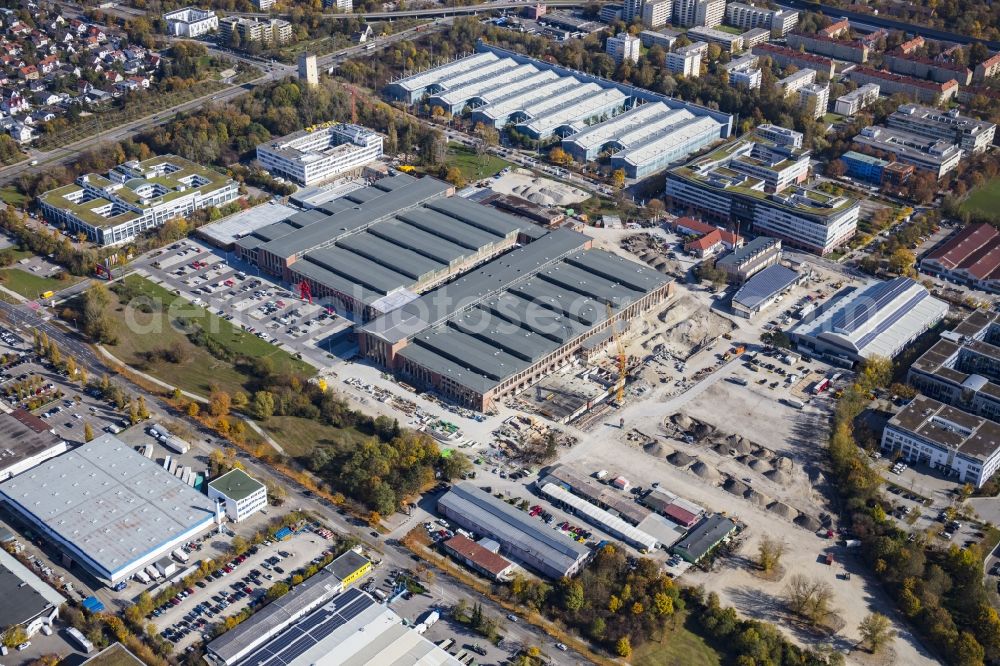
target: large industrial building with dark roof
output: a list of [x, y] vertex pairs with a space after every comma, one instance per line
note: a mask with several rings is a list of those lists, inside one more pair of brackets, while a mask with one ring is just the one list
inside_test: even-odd
[[314, 297], [331, 299], [366, 321], [415, 299], [418, 294], [514, 247], [516, 243], [529, 241], [547, 233], [533, 223], [453, 195], [455, 190], [448, 184], [432, 178], [417, 178], [398, 172], [346, 196], [256, 230], [235, 242], [236, 255], [289, 282], [307, 282]]
[[358, 332], [360, 353], [417, 385], [428, 387], [467, 407], [486, 411], [500, 396], [520, 391], [571, 360], [575, 354], [606, 345], [611, 339], [612, 324], [624, 328], [633, 319], [670, 296], [672, 281], [656, 271], [601, 250], [590, 249], [591, 239], [576, 232], [558, 228], [365, 325]]

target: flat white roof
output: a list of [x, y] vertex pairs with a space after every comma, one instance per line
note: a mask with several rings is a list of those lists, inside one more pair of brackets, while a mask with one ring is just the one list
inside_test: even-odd
[[476, 111], [496, 120], [510, 116], [514, 112], [527, 108], [533, 100], [543, 96], [557, 94], [563, 91], [575, 88], [581, 84], [576, 78], [559, 77], [536, 88], [523, 90], [517, 94], [477, 109]]
[[451, 105], [455, 105], [474, 97], [478, 96], [518, 77], [523, 77], [540, 70], [531, 65], [518, 65], [515, 61], [508, 59], [503, 59], [472, 72], [459, 83], [450, 80], [446, 90], [434, 96]]
[[558, 97], [558, 103], [554, 104], [554, 100], [547, 100], [545, 105], [549, 111], [544, 112], [528, 111], [533, 119], [521, 125], [538, 133], [542, 133], [567, 124], [576, 125], [592, 115], [598, 110], [616, 102], [622, 102], [628, 97], [616, 88], [608, 89], [602, 88], [596, 84], [587, 84], [587, 92], [580, 95], [572, 95], [568, 94]]
[[649, 103], [639, 105], [604, 122], [590, 127], [568, 138], [567, 140], [587, 150], [601, 146], [613, 140], [620, 142], [634, 130], [641, 130], [653, 123], [666, 121], [674, 111], [662, 103]]
[[67, 453], [52, 459], [0, 485], [0, 494], [21, 512], [55, 535], [73, 550], [111, 575], [147, 558], [165, 545], [191, 531], [212, 524], [215, 512], [214, 502], [126, 444], [111, 435], [103, 435]]
[[490, 52], [483, 52], [451, 62], [394, 82], [394, 84], [411, 91], [418, 90], [436, 82], [445, 83], [447, 78], [462, 74], [477, 66], [498, 60], [498, 56]]
[[694, 137], [709, 131], [720, 131], [721, 124], [707, 116], [686, 119], [680, 127], [661, 132], [658, 136], [640, 144], [633, 148], [617, 154], [615, 156], [638, 166], [653, 160], [665, 151]]

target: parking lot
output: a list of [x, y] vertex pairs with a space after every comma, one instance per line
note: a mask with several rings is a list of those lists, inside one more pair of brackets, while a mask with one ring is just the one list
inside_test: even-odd
[[140, 272], [171, 291], [242, 327], [263, 340], [317, 359], [325, 358], [325, 354], [337, 352], [342, 343], [341, 335], [349, 326], [349, 321], [323, 305], [303, 300], [296, 285], [283, 286], [275, 278], [262, 273], [255, 267], [236, 261], [232, 254], [214, 249], [191, 238], [171, 245], [159, 254], [154, 253], [136, 262]]
[[[330, 543], [312, 532], [303, 532], [280, 542], [265, 542], [237, 558], [223, 562], [208, 577], [180, 593], [169, 602], [153, 611], [148, 617], [162, 637], [174, 644], [176, 651], [185, 649], [195, 642], [211, 635], [211, 625], [239, 612], [263, 595], [275, 582], [288, 580], [294, 573], [320, 558]], [[201, 556], [201, 552], [192, 549], [192, 558]]]

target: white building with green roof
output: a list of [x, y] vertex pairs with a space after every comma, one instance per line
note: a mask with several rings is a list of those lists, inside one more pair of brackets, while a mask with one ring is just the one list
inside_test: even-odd
[[44, 218], [73, 232], [81, 232], [98, 245], [115, 245], [132, 241], [143, 232], [159, 227], [169, 220], [185, 217], [202, 208], [223, 205], [239, 198], [238, 184], [229, 177], [176, 156], [169, 155], [154, 157], [144, 161], [129, 161], [110, 170], [107, 174], [83, 174], [71, 184], [51, 190], [38, 197]]
[[254, 479], [241, 469], [234, 469], [215, 479], [208, 484], [208, 497], [224, 504], [227, 517], [234, 522], [239, 522], [267, 506], [267, 493], [265, 485]]

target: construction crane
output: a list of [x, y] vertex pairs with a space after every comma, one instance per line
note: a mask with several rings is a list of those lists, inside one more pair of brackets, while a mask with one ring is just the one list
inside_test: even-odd
[[613, 309], [610, 302], [606, 304], [607, 313], [611, 328], [611, 334], [616, 346], [617, 358], [617, 366], [618, 374], [614, 385], [615, 395], [615, 401], [617, 405], [623, 404], [624, 396], [626, 369], [626, 356], [624, 347], [618, 330], [617, 323], [613, 321]]

